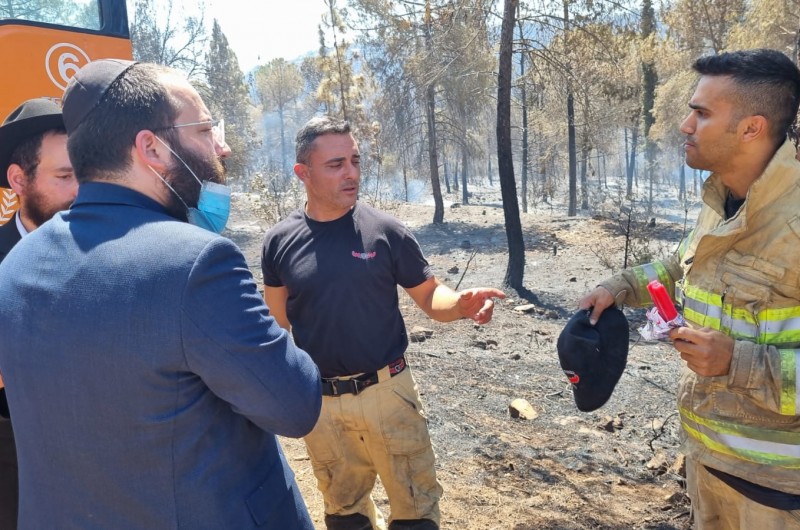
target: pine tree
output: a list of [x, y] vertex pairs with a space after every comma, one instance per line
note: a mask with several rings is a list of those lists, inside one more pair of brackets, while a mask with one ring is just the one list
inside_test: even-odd
[[216, 20], [214, 20], [209, 49], [206, 60], [206, 75], [207, 85], [199, 88], [207, 105], [215, 118], [225, 120], [225, 130], [226, 140], [233, 154], [226, 162], [229, 179], [244, 176], [249, 168], [249, 156], [254, 146], [254, 131], [252, 115], [254, 108], [249, 99], [246, 82], [235, 54], [231, 49], [225, 36]]
[[652, 35], [655, 30], [655, 15], [651, 0], [643, 0], [641, 20], [641, 35], [645, 45], [650, 51], [642, 62], [642, 110], [643, 130], [645, 141], [645, 152], [649, 185], [648, 211], [652, 210], [654, 181], [655, 144], [650, 137], [650, 131], [655, 119], [653, 112], [656, 87], [658, 80], [652, 49], [653, 49]]
[[291, 172], [290, 162], [287, 157], [286, 120], [286, 111], [302, 94], [304, 87], [304, 80], [299, 68], [295, 64], [289, 63], [284, 58], [277, 58], [258, 68], [255, 73], [255, 85], [257, 93], [264, 111], [268, 112], [277, 111], [280, 123], [281, 169], [285, 172]]

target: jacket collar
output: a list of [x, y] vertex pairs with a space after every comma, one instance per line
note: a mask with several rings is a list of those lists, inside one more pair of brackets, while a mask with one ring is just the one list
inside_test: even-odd
[[[778, 149], [760, 176], [753, 182], [748, 190], [745, 202], [736, 216], [732, 217], [744, 225], [748, 210], [758, 211], [787, 193], [793, 187], [800, 185], [800, 163], [795, 158], [796, 150], [794, 144], [787, 138], [782, 146]], [[728, 194], [728, 190], [722, 183], [717, 174], [712, 174], [706, 181], [703, 187], [703, 201], [712, 208], [724, 219], [724, 204]]]
[[80, 184], [78, 193], [71, 209], [85, 205], [94, 204], [135, 206], [151, 210], [169, 215], [165, 207], [149, 197], [139, 192], [124, 186], [107, 182], [101, 182], [93, 181]]

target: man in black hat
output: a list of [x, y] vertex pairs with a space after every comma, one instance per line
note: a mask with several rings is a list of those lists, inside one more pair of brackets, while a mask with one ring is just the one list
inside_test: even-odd
[[[67, 152], [67, 138], [60, 106], [48, 99], [40, 98], [26, 101], [12, 112], [0, 127], [0, 187], [11, 187], [17, 195], [19, 207], [13, 218], [0, 227], [0, 263], [23, 236], [34, 230], [60, 210], [67, 209], [76, 196], [78, 187]], [[5, 391], [0, 377], [0, 529], [16, 528], [18, 496], [16, 451]]]
[[25, 235], [35, 229], [59, 211], [67, 209], [76, 196], [78, 187], [66, 149], [67, 138], [60, 107], [46, 97], [26, 101], [12, 112], [0, 127], [0, 187], [11, 187], [16, 194], [19, 202], [19, 208], [14, 218], [0, 228], [0, 262], [5, 257], [13, 246]]

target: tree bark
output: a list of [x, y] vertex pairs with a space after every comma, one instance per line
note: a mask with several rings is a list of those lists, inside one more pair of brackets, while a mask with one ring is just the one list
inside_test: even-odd
[[342, 63], [341, 50], [339, 49], [336, 28], [336, 22], [335, 5], [334, 0], [328, 0], [328, 4], [331, 18], [331, 26], [333, 34], [333, 41], [336, 58], [339, 77], [338, 79], [339, 83], [340, 98], [341, 104], [342, 119], [346, 121], [348, 120], [348, 116], [345, 95], [347, 90], [344, 85], [343, 68]]
[[278, 107], [279, 118], [280, 122], [281, 148], [281, 174], [288, 175], [287, 158], [286, 150], [285, 133], [284, 104], [280, 104]]
[[[568, 76], [567, 81], [567, 115], [568, 137], [568, 164], [569, 186], [568, 209], [568, 216], [573, 216], [577, 215], [577, 163], [576, 142], [574, 98], [571, 82]], [[564, 25], [564, 47], [565, 51], [569, 50], [568, 36], [569, 28], [569, 4], [568, 0], [564, 0], [563, 5], [564, 17], [563, 21]]]
[[[521, 187], [521, 192], [522, 212], [528, 213], [528, 200], [527, 202], [528, 193], [528, 114], [526, 93], [525, 70], [525, 54], [520, 52], [520, 79], [521, 85], [520, 92], [520, 96], [522, 108], [522, 164]], [[520, 37], [522, 37], [522, 29], [520, 26]]]
[[[655, 120], [653, 112], [655, 97], [655, 91], [658, 80], [655, 64], [652, 60], [642, 62], [642, 111], [643, 133], [645, 144], [646, 171], [649, 183], [648, 213], [652, 213], [655, 172], [655, 145], [650, 136], [650, 132]], [[642, 6], [641, 27], [642, 37], [647, 40], [655, 30], [655, 17], [651, 0], [643, 0]]]
[[629, 159], [627, 163], [627, 190], [626, 194], [628, 199], [632, 198], [632, 191], [635, 171], [638, 137], [638, 124], [633, 127], [631, 138], [631, 142], [629, 155]]
[[[590, 152], [588, 126], [588, 119], [584, 119], [584, 126], [582, 130], [581, 149], [581, 194], [581, 208], [585, 210], [589, 208], [588, 199], [588, 159]], [[586, 103], [588, 109], [588, 97]]]
[[468, 188], [467, 179], [468, 159], [467, 150], [466, 146], [462, 146], [462, 203], [465, 205], [469, 204]]
[[538, 162], [539, 184], [540, 188], [541, 198], [544, 202], [549, 204], [550, 192], [547, 180], [547, 163], [541, 123], [538, 125], [537, 132]]
[[686, 198], [686, 179], [684, 157], [684, 149], [681, 145], [678, 159], [680, 164], [679, 177], [680, 180], [679, 185], [679, 199], [685, 202]]
[[487, 171], [488, 183], [490, 187], [493, 186], [493, 173], [491, 151], [491, 139], [490, 134], [487, 140]]
[[[425, 92], [426, 118], [428, 133], [428, 148], [430, 175], [433, 196], [435, 205], [434, 209], [433, 224], [441, 224], [444, 220], [444, 207], [440, 180], [438, 170], [438, 153], [436, 131], [435, 98], [435, 78], [430, 78]], [[428, 54], [433, 54], [431, 27], [432, 22], [430, 16], [426, 16], [425, 23], [425, 47]]]
[[568, 216], [575, 216], [577, 213], [577, 167], [576, 144], [575, 118], [574, 107], [574, 97], [571, 88], [568, 88], [567, 101], [568, 150], [569, 170], [569, 189]]
[[444, 211], [443, 199], [438, 171], [438, 157], [435, 120], [435, 96], [433, 83], [428, 85], [426, 92], [426, 106], [428, 137], [428, 147], [430, 175], [432, 190], [435, 206], [434, 210], [433, 223], [438, 224], [443, 223]]
[[504, 13], [501, 31], [499, 61], [497, 111], [497, 142], [499, 175], [509, 253], [509, 259], [504, 282], [508, 286], [519, 291], [523, 289], [523, 282], [525, 261], [523, 236], [521, 226], [514, 173], [511, 134], [511, 100], [512, 50], [515, 16], [518, 0], [504, 0]]
[[589, 154], [587, 144], [582, 142], [581, 174], [580, 183], [581, 181], [581, 209], [585, 210], [589, 208], [588, 199], [588, 156]]
[[445, 185], [447, 194], [450, 194], [451, 192], [449, 177], [449, 170], [448, 157], [445, 155], [443, 158], [443, 166]]
[[405, 202], [408, 203], [409, 201], [408, 178], [407, 175], [407, 169], [406, 156], [404, 151], [402, 156], [403, 178], [403, 182]]

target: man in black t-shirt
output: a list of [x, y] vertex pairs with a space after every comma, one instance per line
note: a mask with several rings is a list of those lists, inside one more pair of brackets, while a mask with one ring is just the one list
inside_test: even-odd
[[397, 285], [403, 287], [422, 310], [436, 320], [445, 322], [467, 317], [482, 325], [492, 318], [494, 297], [503, 298], [503, 292], [492, 288], [478, 288], [455, 292], [436, 280], [413, 235], [399, 220], [357, 201], [360, 177], [360, 153], [348, 123], [325, 117], [310, 120], [297, 135], [297, 162], [293, 169], [306, 188], [306, 208], [295, 212], [267, 232], [262, 255], [266, 302], [278, 324], [292, 330], [296, 343], [310, 354], [319, 367], [323, 380], [323, 404], [320, 419], [305, 441], [325, 504], [325, 523], [329, 530], [376, 530], [385, 528], [382, 516], [370, 496], [377, 476], [381, 477], [391, 508], [389, 529], [439, 529], [439, 501], [442, 490], [435, 477], [434, 456], [417, 388], [404, 357], [408, 339], [398, 303]]

